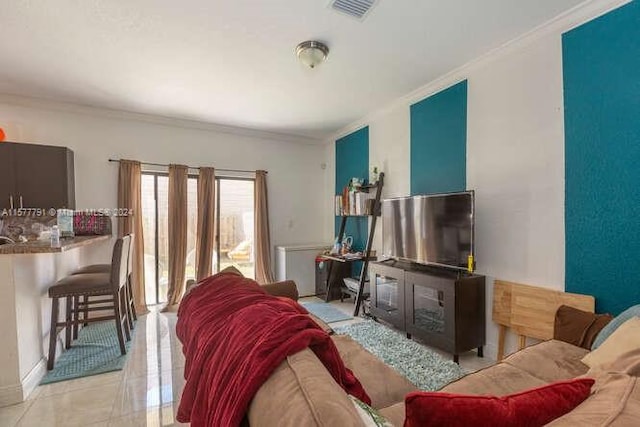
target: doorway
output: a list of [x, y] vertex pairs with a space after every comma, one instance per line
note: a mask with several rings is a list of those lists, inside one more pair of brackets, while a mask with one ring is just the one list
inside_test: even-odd
[[[214, 274], [229, 266], [234, 266], [242, 272], [245, 277], [255, 278], [254, 257], [254, 198], [255, 180], [251, 178], [216, 177], [216, 236], [212, 262]], [[167, 297], [169, 270], [168, 211], [168, 174], [164, 172], [142, 172], [142, 202], [144, 245], [144, 274], [147, 305], [166, 304]], [[187, 186], [187, 251], [185, 280], [195, 279], [196, 274], [195, 257], [197, 218], [197, 175], [189, 175]]]

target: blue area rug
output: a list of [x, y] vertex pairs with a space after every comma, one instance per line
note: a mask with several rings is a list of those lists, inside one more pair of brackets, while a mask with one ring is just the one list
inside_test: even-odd
[[[56, 361], [54, 369], [48, 372], [40, 383], [41, 385], [83, 377], [119, 370], [123, 369], [127, 355], [121, 355], [114, 321], [105, 321], [90, 324], [79, 331], [77, 340], [73, 341], [71, 347], [63, 352]], [[126, 342], [127, 353], [129, 353], [132, 341]]]
[[431, 350], [420, 344], [407, 338], [402, 334], [372, 320], [368, 320], [357, 323], [333, 328], [336, 334], [348, 335], [385, 363], [399, 372], [420, 389], [426, 391], [437, 391], [449, 383], [460, 378], [464, 375], [464, 371], [453, 361], [447, 360]]
[[329, 303], [321, 302], [319, 303], [302, 303], [304, 308], [327, 323], [332, 323], [352, 319], [352, 316], [346, 314]]

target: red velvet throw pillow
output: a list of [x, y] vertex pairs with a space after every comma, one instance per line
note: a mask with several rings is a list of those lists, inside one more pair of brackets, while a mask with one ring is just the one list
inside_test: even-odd
[[472, 395], [463, 395], [440, 392], [412, 392], [405, 397], [406, 413], [404, 427], [421, 427], [438, 426], [455, 427], [460, 426], [489, 427], [535, 427], [542, 426], [571, 411], [589, 396], [594, 380], [589, 378], [583, 378], [557, 382], [504, 397]]

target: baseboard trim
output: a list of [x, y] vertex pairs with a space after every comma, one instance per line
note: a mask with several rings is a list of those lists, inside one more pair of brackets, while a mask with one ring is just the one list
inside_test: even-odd
[[46, 358], [41, 358], [34, 368], [23, 378], [21, 382], [22, 388], [22, 394], [23, 400], [27, 400], [28, 398], [38, 385], [47, 372], [46, 365]]
[[20, 403], [26, 401], [37, 386], [46, 373], [46, 361], [43, 357], [30, 372], [19, 383], [7, 386], [0, 387], [0, 407], [8, 406]]

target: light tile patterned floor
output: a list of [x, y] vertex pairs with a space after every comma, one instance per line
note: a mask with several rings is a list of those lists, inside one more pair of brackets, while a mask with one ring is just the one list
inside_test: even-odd
[[40, 386], [34, 392], [28, 401], [21, 404], [0, 409], [0, 426], [40, 427], [59, 426], [142, 426], [147, 427], [185, 425], [175, 422], [175, 416], [184, 381], [182, 374], [184, 363], [181, 347], [175, 335], [176, 314], [172, 313], [163, 314], [153, 311], [147, 315], [141, 316], [136, 325], [134, 342], [123, 370], [74, 380]]
[[[135, 329], [135, 341], [123, 370], [115, 372], [37, 387], [27, 402], [0, 409], [0, 426], [5, 427], [112, 426], [137, 426], [152, 427], [186, 425], [175, 422], [175, 416], [184, 383], [182, 372], [185, 363], [180, 344], [175, 335], [176, 313], [159, 313], [155, 310], [140, 318]], [[461, 366], [467, 371], [475, 371], [495, 362], [486, 358], [477, 358], [474, 353], [468, 353], [460, 356]], [[335, 300], [334, 305], [345, 313], [353, 314], [353, 303], [349, 301], [342, 303]], [[342, 322], [335, 322], [332, 327], [360, 321], [359, 317]], [[449, 354], [433, 349], [449, 359]], [[304, 301], [321, 301], [316, 298], [308, 298]]]

